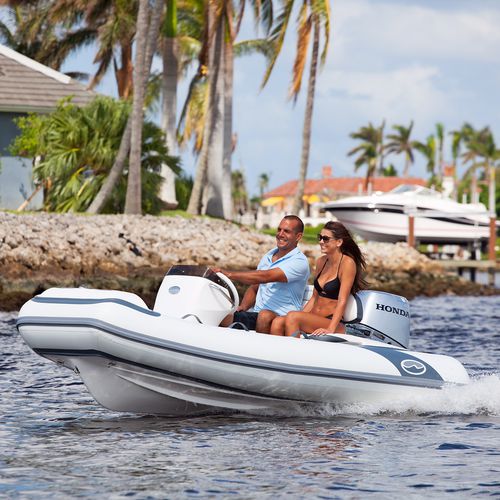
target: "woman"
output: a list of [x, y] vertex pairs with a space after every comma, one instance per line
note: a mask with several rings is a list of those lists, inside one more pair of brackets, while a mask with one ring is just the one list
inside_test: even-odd
[[316, 262], [317, 274], [314, 283], [314, 292], [302, 311], [289, 312], [285, 317], [276, 317], [271, 326], [271, 334], [289, 336], [299, 331], [316, 335], [328, 333], [344, 333], [345, 329], [341, 321], [349, 295], [355, 293], [366, 285], [362, 275], [365, 268], [365, 260], [358, 246], [345, 226], [338, 222], [331, 221], [325, 224], [318, 237], [322, 255]]

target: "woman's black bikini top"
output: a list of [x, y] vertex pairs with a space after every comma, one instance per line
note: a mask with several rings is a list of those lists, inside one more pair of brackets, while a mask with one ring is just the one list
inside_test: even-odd
[[343, 253], [338, 266], [337, 273], [337, 277], [327, 283], [326, 282], [322, 288], [318, 280], [328, 260], [327, 258], [323, 267], [317, 276], [314, 281], [314, 287], [320, 296], [333, 300], [338, 300], [339, 293], [341, 284], [338, 275], [341, 261], [343, 257]]

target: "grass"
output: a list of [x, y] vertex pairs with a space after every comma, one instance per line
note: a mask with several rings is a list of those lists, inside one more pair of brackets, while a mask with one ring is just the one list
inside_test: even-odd
[[184, 210], [177, 209], [173, 210], [167, 210], [161, 211], [159, 215], [162, 216], [172, 217], [176, 216], [180, 216], [189, 219], [193, 218], [194, 216], [190, 214], [186, 211]]
[[[323, 228], [323, 224], [313, 227], [311, 226], [306, 226], [304, 232], [302, 240], [305, 243], [313, 244], [317, 243], [317, 235], [321, 230]], [[269, 235], [274, 236], [276, 235], [276, 228], [266, 229], [262, 230], [262, 232]]]

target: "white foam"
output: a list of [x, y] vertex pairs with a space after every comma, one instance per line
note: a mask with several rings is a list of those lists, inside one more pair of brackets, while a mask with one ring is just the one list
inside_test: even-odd
[[[409, 392], [407, 396], [399, 397], [390, 401], [375, 403], [363, 403], [340, 405], [327, 404], [317, 405], [297, 405], [292, 412], [293, 416], [302, 417], [364, 416], [377, 415], [399, 416], [406, 415], [485, 415], [500, 416], [500, 373], [473, 376], [469, 384], [462, 386], [447, 386], [440, 390], [430, 390], [417, 396], [413, 393]], [[292, 416], [289, 409], [282, 411], [276, 410], [260, 411], [256, 413], [268, 415]]]
[[491, 415], [500, 416], [500, 375], [496, 373], [473, 377], [468, 385], [462, 386], [447, 386], [440, 390], [430, 390], [424, 395], [416, 396], [412, 394], [382, 403], [363, 403], [338, 407], [327, 405], [317, 408], [317, 416], [351, 415], [349, 414], [362, 415], [392, 414], [396, 415], [411, 414], [473, 415]]

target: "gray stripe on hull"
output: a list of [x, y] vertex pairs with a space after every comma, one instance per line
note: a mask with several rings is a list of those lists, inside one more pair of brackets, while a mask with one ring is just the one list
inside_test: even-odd
[[[337, 206], [329, 208], [325, 206], [325, 210], [327, 210], [334, 214], [337, 212], [344, 212], [348, 211], [359, 212], [369, 212], [374, 213], [376, 209], [380, 213], [393, 213], [407, 215], [405, 206], [395, 205], [387, 205], [373, 204], [373, 206], [351, 206], [347, 205], [343, 206]], [[469, 226], [490, 227], [488, 222], [475, 221], [466, 217], [454, 216], [447, 217], [443, 215], [439, 216], [435, 215], [428, 215], [424, 218], [455, 224], [461, 226]], [[425, 212], [433, 212], [435, 209], [419, 208], [420, 212], [425, 214]]]
[[37, 296], [30, 300], [34, 302], [39, 303], [64, 304], [91, 305], [103, 303], [112, 303], [127, 307], [136, 311], [152, 316], [157, 317], [161, 316], [161, 314], [155, 311], [150, 310], [127, 301], [123, 299], [115, 298], [111, 297], [107, 298], [99, 298], [95, 299], [87, 298], [65, 298], [47, 297]]
[[66, 318], [26, 317], [18, 319], [16, 324], [18, 328], [24, 325], [83, 327], [91, 327], [122, 338], [163, 349], [219, 362], [293, 374], [298, 375], [345, 379], [363, 382], [430, 388], [440, 388], [444, 385], [442, 380], [428, 379], [424, 377], [419, 378], [380, 374], [309, 366], [300, 366], [263, 360], [230, 354], [226, 354], [183, 344], [163, 339], [154, 338], [140, 333], [117, 327], [103, 321], [89, 318], [71, 318], [71, 322]]

